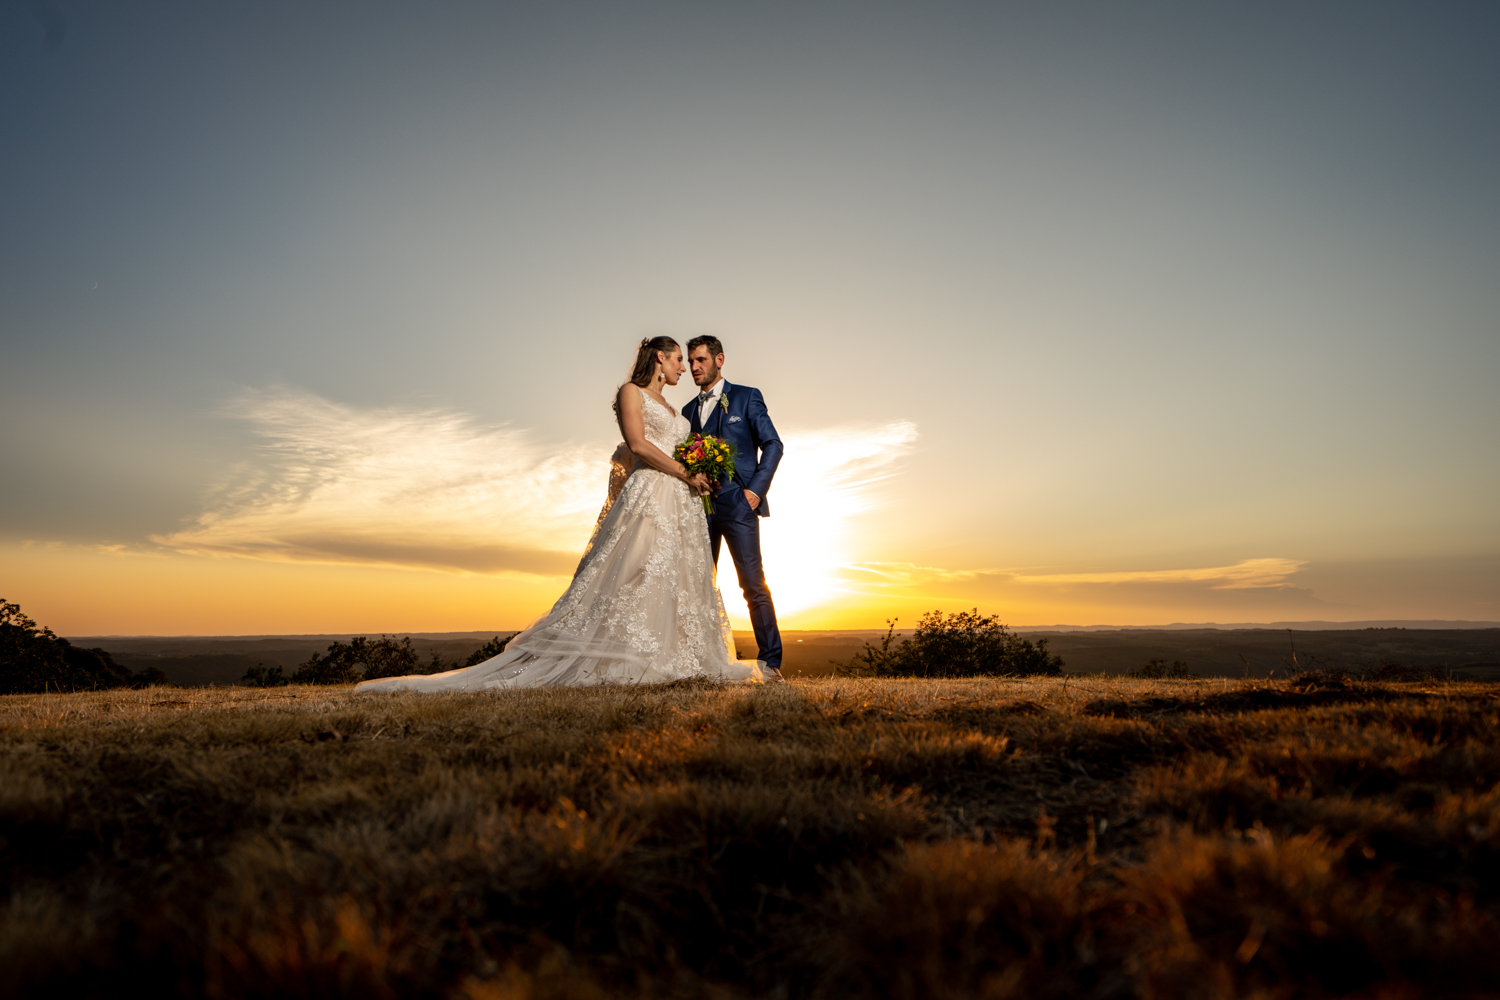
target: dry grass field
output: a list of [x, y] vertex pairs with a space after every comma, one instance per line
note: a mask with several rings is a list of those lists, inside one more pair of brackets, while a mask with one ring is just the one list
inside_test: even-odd
[[170, 689], [0, 698], [0, 991], [9, 996], [594, 998], [603, 996], [760, 997], [1332, 997], [1496, 996], [1500, 968], [1500, 689], [1473, 683], [1374, 683], [1308, 676], [1289, 682], [1052, 679], [941, 681], [808, 680], [756, 690], [701, 685], [480, 695], [354, 697], [348, 688]]

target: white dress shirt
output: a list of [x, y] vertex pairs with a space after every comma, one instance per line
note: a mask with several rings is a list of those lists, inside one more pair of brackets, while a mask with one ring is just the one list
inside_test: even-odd
[[724, 384], [724, 378], [720, 377], [709, 390], [700, 389], [700, 393], [706, 390], [712, 394], [710, 398], [699, 403], [699, 421], [700, 427], [706, 427], [710, 415], [714, 406], [718, 405]]

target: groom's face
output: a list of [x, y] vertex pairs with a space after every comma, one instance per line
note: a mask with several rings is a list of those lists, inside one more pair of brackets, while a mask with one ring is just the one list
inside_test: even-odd
[[703, 346], [698, 346], [690, 353], [689, 360], [695, 384], [701, 387], [711, 386], [718, 380], [721, 368], [724, 361], [724, 354], [711, 356], [707, 347]]

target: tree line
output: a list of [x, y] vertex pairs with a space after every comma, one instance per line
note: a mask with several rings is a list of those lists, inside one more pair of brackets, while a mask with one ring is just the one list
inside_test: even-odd
[[103, 649], [78, 647], [23, 614], [19, 605], [0, 598], [0, 694], [57, 692], [129, 687], [138, 688], [171, 683], [159, 668], [149, 667], [134, 672], [113, 660], [112, 655]]
[[[850, 661], [836, 665], [843, 676], [896, 677], [934, 677], [1061, 675], [1064, 660], [1048, 651], [1046, 637], [1033, 641], [1016, 635], [994, 615], [982, 615], [976, 610], [944, 614], [937, 610], [923, 615], [911, 637], [896, 635], [896, 619], [888, 619], [888, 632], [877, 644], [868, 642]], [[23, 614], [19, 605], [0, 600], [0, 694], [170, 685], [167, 675], [153, 666], [135, 672], [115, 662], [107, 650], [78, 648]], [[281, 664], [249, 667], [239, 683], [259, 688], [292, 684], [337, 685], [390, 676], [426, 675], [475, 665], [502, 653], [511, 637], [495, 636], [462, 659], [445, 660], [435, 649], [425, 664], [409, 637], [378, 636], [375, 640], [362, 636], [343, 642], [336, 641], [287, 674]], [[1146, 678], [1194, 677], [1184, 662], [1155, 659], [1127, 676]]]
[[[62, 692], [172, 685], [168, 675], [152, 665], [136, 671], [116, 662], [104, 648], [79, 648], [23, 613], [19, 605], [0, 598], [0, 694]], [[408, 636], [399, 640], [383, 635], [378, 638], [356, 637], [347, 642], [335, 642], [287, 675], [281, 664], [258, 664], [247, 671], [240, 682], [248, 686], [271, 687], [293, 684], [334, 685], [381, 677], [433, 673], [474, 665], [499, 654], [510, 640], [497, 635], [465, 657], [447, 661], [435, 650], [425, 664]]]
[[288, 676], [280, 663], [269, 667], [259, 664], [247, 670], [240, 682], [246, 686], [273, 687], [291, 684], [336, 685], [390, 676], [425, 675], [476, 665], [499, 654], [511, 638], [494, 637], [463, 659], [445, 660], [436, 649], [424, 665], [409, 636], [399, 640], [383, 634], [375, 641], [363, 636], [352, 638], [348, 643], [336, 641], [328, 646], [325, 653], [315, 653]]

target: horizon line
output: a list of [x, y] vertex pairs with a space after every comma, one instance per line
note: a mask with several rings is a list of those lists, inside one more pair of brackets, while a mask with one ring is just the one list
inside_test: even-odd
[[[1500, 628], [1500, 621], [1427, 619], [1378, 619], [1339, 622], [1324, 620], [1219, 623], [1213, 622], [1146, 625], [1117, 625], [1105, 624], [1083, 625], [1064, 624], [1007, 626], [1012, 632], [1074, 631], [1279, 630], [1297, 630], [1320, 631], [1382, 628], [1431, 629], [1473, 629]], [[366, 630], [308, 633], [210, 634], [203, 633], [171, 634], [80, 634], [60, 637], [72, 641], [76, 639], [292, 639], [366, 635], [429, 637], [513, 634], [523, 630], [515, 628], [499, 628], [450, 631], [382, 630]], [[881, 628], [856, 628], [852, 629], [782, 629], [785, 633], [810, 632], [825, 634], [882, 632]]]

